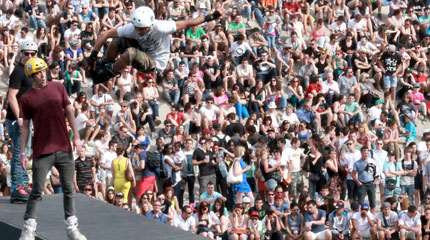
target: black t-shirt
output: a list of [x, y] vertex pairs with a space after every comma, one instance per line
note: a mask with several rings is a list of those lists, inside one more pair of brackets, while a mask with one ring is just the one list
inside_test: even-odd
[[82, 43], [80, 44], [84, 47], [87, 43], [91, 43], [89, 44], [94, 45], [95, 43], [95, 39], [93, 33], [94, 32], [90, 32], [85, 30], [83, 31], [82, 31], [80, 35], [81, 35]]
[[397, 69], [397, 68], [401, 62], [401, 58], [399, 54], [395, 53], [393, 53], [385, 52], [381, 57], [382, 62], [386, 71], [386, 73], [391, 75], [395, 73]]
[[[25, 75], [24, 70], [24, 66], [21, 64], [17, 64], [19, 65], [16, 65], [9, 79], [9, 88], [18, 89], [19, 89], [17, 96], [17, 99], [19, 103], [19, 101], [21, 96], [26, 92], [32, 88], [32, 81], [28, 78]], [[13, 121], [17, 119], [13, 112], [10, 106], [11, 105], [8, 105], [6, 119]]]
[[206, 176], [210, 175], [215, 174], [216, 170], [216, 164], [215, 166], [212, 162], [213, 153], [209, 151], [204, 152], [202, 149], [198, 148], [194, 151], [193, 155], [193, 159], [197, 160], [198, 161], [202, 161], [207, 158], [211, 161], [208, 163], [203, 163], [199, 165], [199, 170], [200, 176]]
[[[209, 75], [205, 73], [204, 76], [204, 80], [205, 88], [208, 89], [214, 89], [218, 87], [217, 85], [217, 81], [212, 81]], [[208, 71], [209, 73], [214, 74], [221, 68], [216, 64], [215, 63], [211, 65], [210, 65], [206, 63], [204, 66], [204, 69]]]

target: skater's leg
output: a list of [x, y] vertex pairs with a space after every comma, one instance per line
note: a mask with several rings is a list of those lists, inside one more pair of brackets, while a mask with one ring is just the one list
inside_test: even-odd
[[54, 154], [49, 154], [51, 155], [44, 156], [40, 158], [33, 160], [32, 170], [33, 178], [33, 183], [32, 190], [27, 203], [26, 211], [24, 217], [25, 221], [30, 218], [36, 219], [36, 206], [38, 201], [42, 200], [42, 193], [44, 189], [46, 177], [54, 163], [54, 158], [55, 158]]

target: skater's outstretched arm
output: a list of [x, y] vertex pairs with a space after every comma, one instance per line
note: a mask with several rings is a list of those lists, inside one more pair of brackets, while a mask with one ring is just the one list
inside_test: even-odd
[[209, 14], [206, 16], [199, 16], [195, 18], [186, 20], [176, 21], [176, 31], [180, 31], [187, 28], [202, 24], [202, 23], [211, 21], [216, 20], [222, 16], [223, 15], [223, 11], [221, 7], [220, 9], [215, 10], [213, 13]]
[[93, 51], [97, 52], [98, 53], [103, 45], [103, 44], [107, 43], [106, 42], [109, 38], [113, 38], [118, 37], [118, 33], [116, 28], [114, 28], [109, 30], [108, 30], [104, 32], [98, 37], [93, 49]]

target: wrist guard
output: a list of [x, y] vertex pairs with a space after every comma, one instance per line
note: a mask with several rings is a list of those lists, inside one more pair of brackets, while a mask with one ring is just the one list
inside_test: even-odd
[[211, 14], [209, 14], [204, 18], [205, 22], [209, 22], [217, 19], [221, 17], [221, 13], [220, 12], [216, 10], [217, 11], [215, 11]]

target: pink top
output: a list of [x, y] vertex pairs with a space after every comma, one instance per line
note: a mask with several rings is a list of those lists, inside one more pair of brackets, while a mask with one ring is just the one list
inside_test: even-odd
[[228, 96], [225, 94], [224, 94], [220, 96], [214, 96], [214, 103], [217, 105], [222, 105], [228, 103]]

